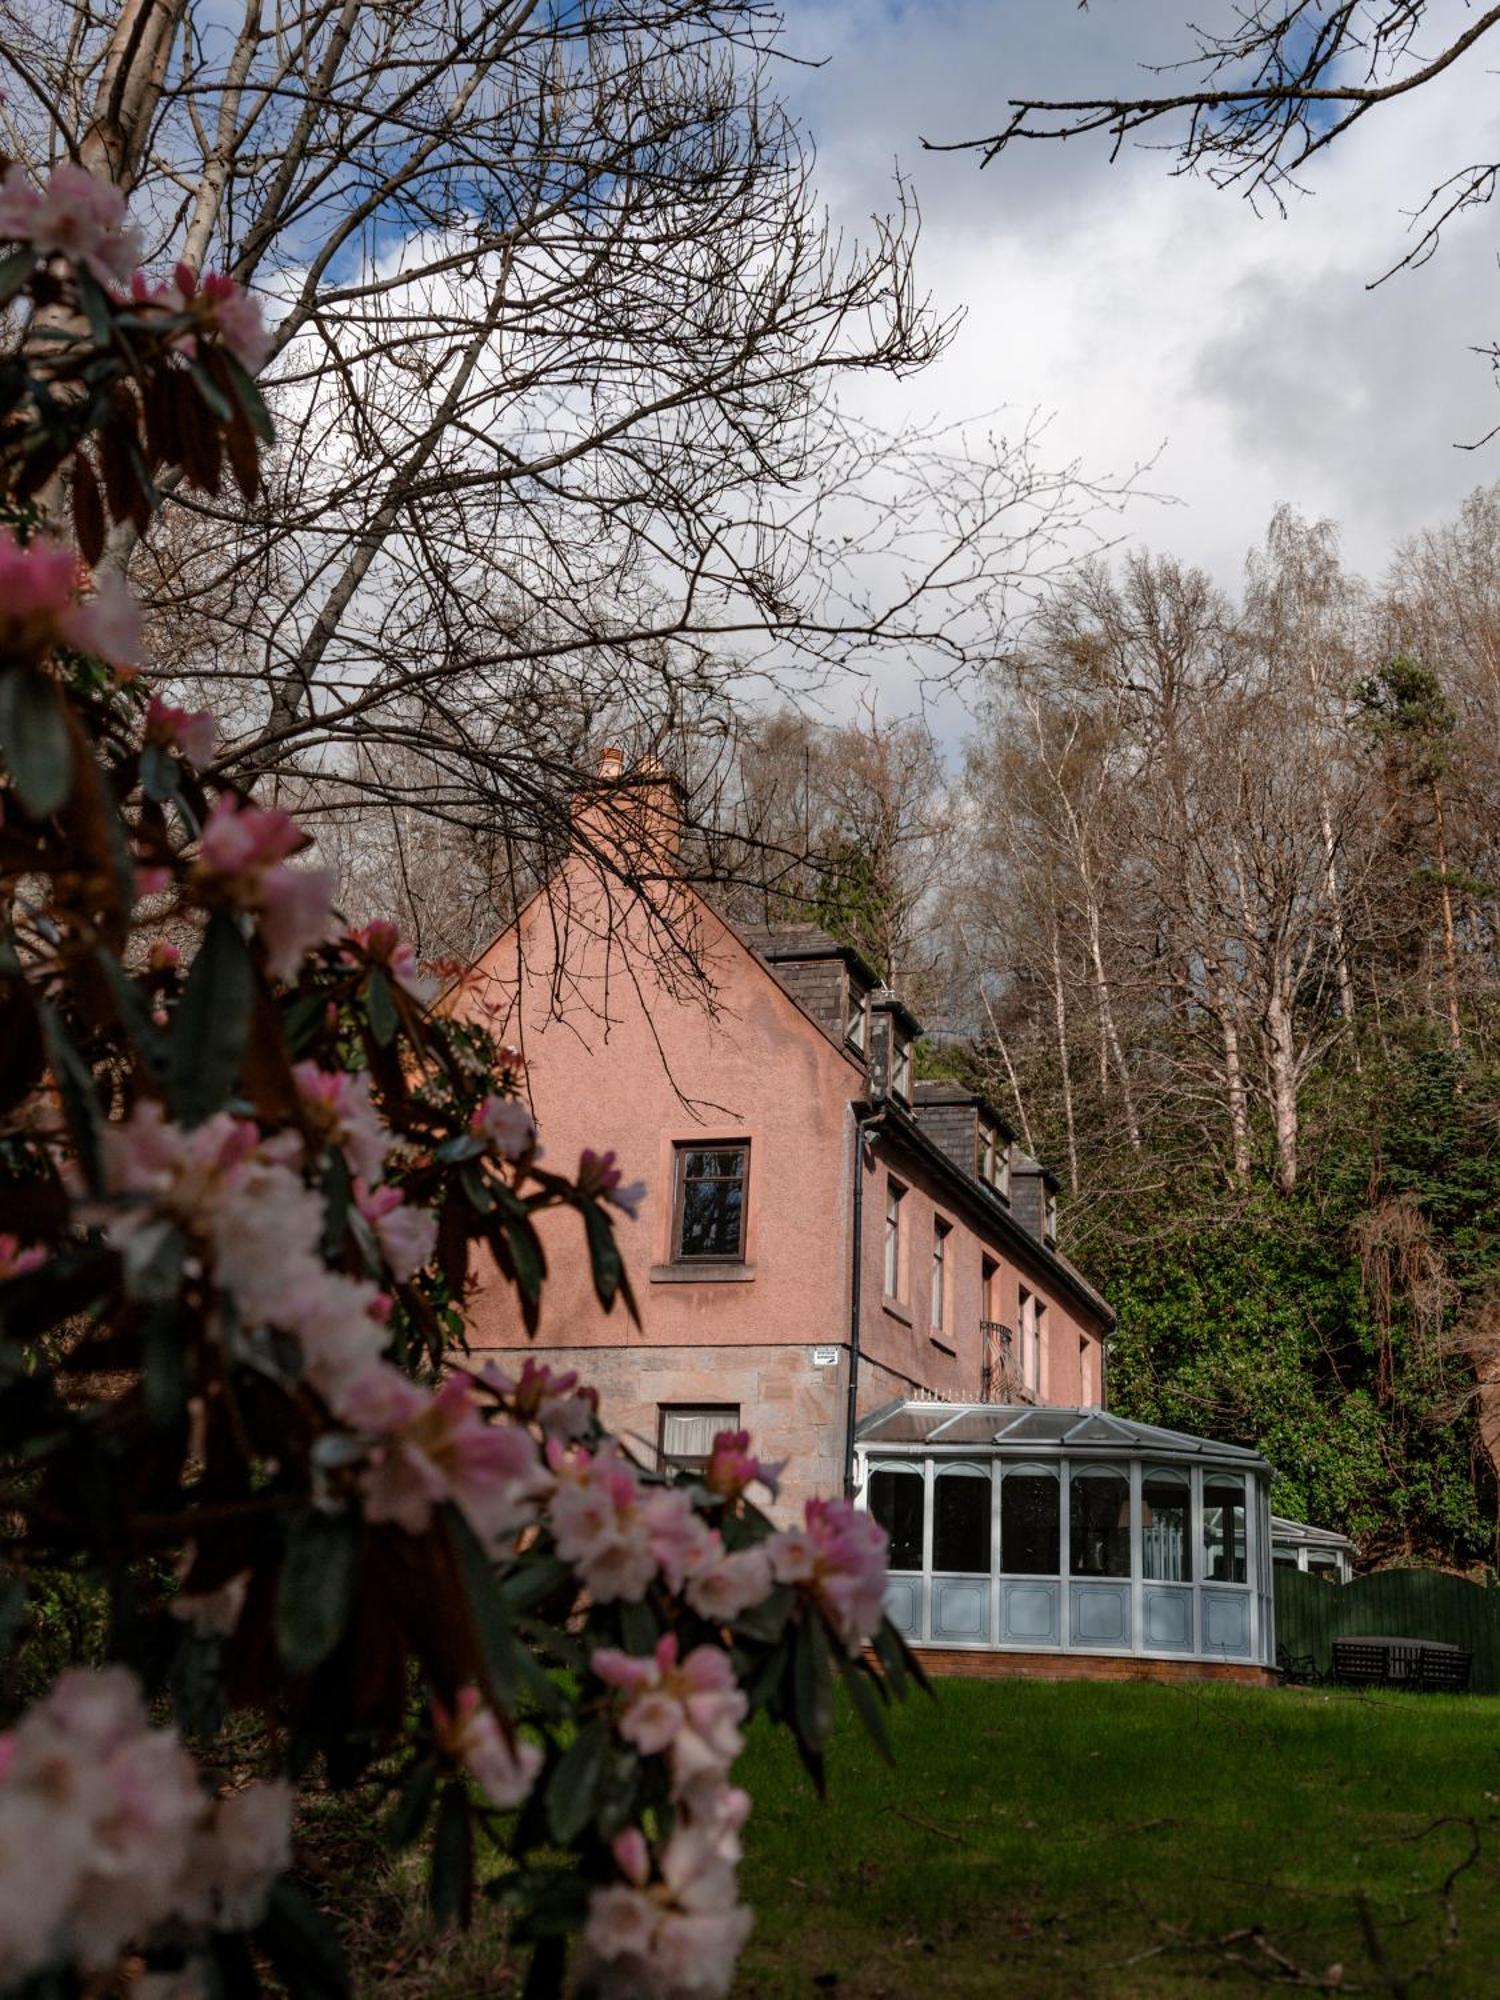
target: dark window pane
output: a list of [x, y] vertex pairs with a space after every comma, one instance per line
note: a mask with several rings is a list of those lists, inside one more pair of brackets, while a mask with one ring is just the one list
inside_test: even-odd
[[678, 1156], [681, 1181], [679, 1237], [676, 1255], [682, 1258], [709, 1257], [737, 1258], [743, 1254], [743, 1216], [747, 1154], [745, 1148], [687, 1149]]
[[1190, 1496], [1187, 1482], [1146, 1472], [1142, 1487], [1143, 1507], [1142, 1535], [1143, 1575], [1148, 1580], [1190, 1581], [1192, 1574], [1190, 1531]]
[[922, 1570], [925, 1487], [923, 1476], [918, 1473], [875, 1471], [870, 1478], [870, 1511], [890, 1537], [889, 1568], [894, 1571]]
[[1070, 1566], [1072, 1575], [1090, 1577], [1128, 1577], [1130, 1573], [1129, 1483], [1122, 1475], [1108, 1473], [1079, 1476], [1075, 1473], [1070, 1486]]
[[1205, 1481], [1203, 1498], [1204, 1581], [1242, 1583], [1246, 1581], [1246, 1524], [1244, 1489], [1238, 1482]]
[[989, 1575], [990, 1566], [991, 1479], [962, 1473], [939, 1474], [935, 1482], [933, 1568], [939, 1571]]
[[1001, 1568], [1004, 1573], [1014, 1575], [1057, 1575], [1059, 1564], [1059, 1481], [1055, 1476], [1017, 1471], [1003, 1475], [1001, 1497]]

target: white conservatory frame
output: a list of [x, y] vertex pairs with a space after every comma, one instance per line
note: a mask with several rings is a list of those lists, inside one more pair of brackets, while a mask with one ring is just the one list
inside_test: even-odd
[[[1275, 1645], [1269, 1464], [1254, 1451], [1107, 1415], [1096, 1409], [960, 1404], [922, 1400], [891, 1404], [863, 1419], [856, 1437], [856, 1488], [859, 1505], [868, 1506], [871, 1475], [882, 1471], [924, 1478], [922, 1570], [891, 1571], [886, 1610], [913, 1646], [952, 1650], [1069, 1654], [1275, 1666]], [[1070, 1572], [1071, 1493], [1075, 1481], [1108, 1470], [1129, 1483], [1129, 1576], [1074, 1575]], [[1001, 1565], [1001, 1499], [1004, 1476], [1023, 1470], [1056, 1475], [1058, 1483], [1058, 1554], [1054, 1574], [1008, 1573]], [[947, 1473], [991, 1480], [989, 1573], [933, 1570], [936, 1482]], [[1187, 1487], [1191, 1580], [1144, 1576], [1143, 1481], [1157, 1475]], [[1204, 1483], [1237, 1481], [1244, 1492], [1245, 1581], [1204, 1578]]]

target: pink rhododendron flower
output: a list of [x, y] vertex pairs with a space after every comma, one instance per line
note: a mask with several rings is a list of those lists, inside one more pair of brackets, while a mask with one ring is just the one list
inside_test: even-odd
[[721, 1538], [697, 1513], [684, 1489], [653, 1487], [643, 1492], [637, 1505], [644, 1519], [654, 1559], [672, 1590], [681, 1590], [687, 1578], [711, 1566], [723, 1553]]
[[139, 662], [140, 614], [119, 576], [107, 571], [96, 581], [94, 597], [79, 603], [78, 592], [90, 575], [75, 551], [42, 535], [22, 547], [11, 530], [0, 528], [0, 652], [36, 656], [58, 642], [97, 656], [119, 667], [132, 667]]
[[[12, 1734], [0, 1778], [0, 1980], [10, 1987], [54, 1956], [79, 1959], [88, 1970], [108, 1973], [125, 1947], [173, 1917], [231, 1927], [256, 1920], [271, 1880], [286, 1862], [291, 1796], [285, 1787], [256, 1787], [216, 1808], [201, 1789], [195, 1765], [170, 1729], [152, 1728], [135, 1678], [121, 1666], [95, 1673], [71, 1670], [60, 1678], [50, 1696], [27, 1712]], [[210, 1854], [227, 1891], [205, 1894], [204, 1862]]]
[[[627, 1874], [624, 1881], [592, 1891], [584, 1940], [584, 1981], [603, 2000], [721, 2000], [732, 1984], [736, 1961], [753, 1922], [749, 1911], [738, 1905], [735, 1869], [720, 1854], [714, 1840], [691, 1823], [677, 1827], [661, 1854], [661, 1880], [652, 1882]], [[640, 1855], [632, 1846], [625, 1846], [626, 1860], [637, 1864]]]
[[514, 1413], [521, 1421], [536, 1422], [547, 1436], [567, 1441], [585, 1436], [597, 1418], [598, 1391], [581, 1385], [576, 1371], [557, 1372], [527, 1356], [518, 1377], [507, 1376], [494, 1361], [485, 1365], [480, 1379], [508, 1401]]
[[435, 1506], [449, 1500], [458, 1506], [481, 1539], [494, 1541], [531, 1521], [547, 1483], [535, 1441], [525, 1428], [509, 1421], [487, 1421], [468, 1379], [451, 1375], [434, 1394], [419, 1389], [394, 1368], [384, 1365], [364, 1376], [343, 1401], [347, 1421], [380, 1437], [362, 1479], [366, 1518], [373, 1523], [389, 1521], [416, 1535], [428, 1530]]
[[750, 1436], [748, 1431], [724, 1431], [716, 1434], [713, 1440], [709, 1462], [701, 1481], [711, 1491], [725, 1498], [737, 1498], [750, 1484], [759, 1481], [774, 1499], [779, 1489], [779, 1481], [785, 1462], [762, 1462], [749, 1452]]
[[159, 973], [177, 969], [181, 963], [181, 952], [178, 946], [166, 940], [156, 939], [149, 947], [147, 961], [148, 972]]
[[658, 1562], [653, 1543], [651, 1513], [645, 1505], [634, 1473], [613, 1443], [592, 1454], [583, 1446], [566, 1455], [554, 1439], [548, 1443], [547, 1458], [558, 1481], [548, 1506], [548, 1519], [560, 1557], [574, 1566], [589, 1592], [599, 1601], [640, 1602], [657, 1572]]
[[397, 925], [386, 920], [376, 920], [363, 928], [347, 933], [346, 942], [355, 945], [370, 961], [386, 970], [395, 983], [416, 997], [421, 997], [421, 979], [413, 947], [401, 938]]
[[241, 286], [225, 274], [209, 273], [202, 278], [198, 296], [208, 309], [206, 316], [217, 332], [225, 347], [249, 374], [256, 375], [267, 361], [273, 338], [263, 323], [258, 302]]
[[237, 1931], [253, 1927], [265, 1916], [271, 1884], [290, 1866], [293, 1793], [289, 1785], [279, 1780], [252, 1784], [220, 1800], [213, 1808], [212, 1818], [196, 1840], [179, 1903], [180, 1914], [192, 1921], [205, 1922], [220, 1930]]
[[23, 1247], [19, 1238], [12, 1233], [0, 1232], [0, 1282], [20, 1277], [41, 1268], [48, 1260], [48, 1252], [39, 1246]]
[[398, 1280], [405, 1280], [430, 1260], [436, 1244], [437, 1218], [430, 1210], [405, 1203], [399, 1190], [387, 1186], [370, 1189], [357, 1179], [354, 1188], [357, 1209], [374, 1233], [390, 1269]]
[[199, 871], [207, 886], [238, 908], [255, 913], [267, 955], [267, 968], [272, 978], [290, 978], [304, 956], [326, 936], [331, 916], [332, 875], [322, 869], [293, 869], [284, 865], [287, 857], [303, 847], [303, 836], [290, 816], [281, 810], [244, 804], [231, 793], [217, 798], [199, 840]]
[[106, 1126], [102, 1148], [107, 1190], [135, 1200], [110, 1212], [106, 1233], [121, 1247], [153, 1215], [167, 1215], [184, 1227], [205, 1253], [218, 1287], [232, 1296], [245, 1327], [270, 1324], [298, 1337], [308, 1378], [335, 1407], [346, 1388], [377, 1360], [387, 1337], [371, 1310], [381, 1295], [375, 1286], [326, 1268], [320, 1256], [325, 1204], [287, 1163], [301, 1149], [294, 1133], [263, 1141], [253, 1123], [220, 1112], [188, 1132], [169, 1122], [157, 1101], [141, 1100], [126, 1120]]
[[229, 352], [251, 376], [259, 373], [270, 353], [271, 336], [263, 324], [259, 304], [235, 281], [224, 274], [208, 273], [201, 280], [189, 264], [178, 262], [170, 279], [152, 283], [138, 270], [131, 278], [131, 293], [137, 303], [153, 305], [175, 315], [190, 315], [195, 323], [170, 337], [170, 345], [190, 358], [198, 357], [200, 332], [213, 331]]
[[121, 670], [134, 670], [141, 662], [142, 612], [119, 574], [107, 569], [95, 575], [92, 596], [68, 608], [58, 619], [58, 633], [65, 643], [80, 652], [95, 656]]
[[616, 1156], [612, 1150], [600, 1155], [587, 1148], [581, 1153], [577, 1177], [580, 1193], [611, 1203], [633, 1219], [646, 1193], [645, 1183], [637, 1182], [622, 1186], [622, 1171], [614, 1164]]
[[852, 1654], [878, 1630], [883, 1615], [888, 1537], [874, 1517], [843, 1500], [815, 1499], [805, 1502], [805, 1527], [774, 1534], [765, 1545], [775, 1582], [809, 1587], [817, 1597], [832, 1626]]
[[669, 1632], [660, 1641], [653, 1656], [638, 1657], [610, 1648], [597, 1649], [590, 1660], [594, 1674], [608, 1685], [622, 1689], [630, 1696], [618, 1723], [619, 1734], [645, 1755], [667, 1755], [675, 1791], [705, 1778], [722, 1779], [744, 1746], [740, 1728], [748, 1709], [747, 1698], [737, 1685], [729, 1655], [716, 1646], [699, 1646], [679, 1661], [677, 1637]]
[[367, 1072], [325, 1071], [309, 1060], [297, 1064], [293, 1070], [304, 1117], [321, 1144], [336, 1146], [343, 1152], [354, 1175], [367, 1184], [378, 1182], [384, 1170], [386, 1150], [390, 1137], [371, 1098], [371, 1081]]
[[469, 1122], [470, 1135], [484, 1142], [489, 1149], [505, 1160], [514, 1162], [536, 1150], [536, 1127], [530, 1109], [518, 1099], [491, 1094], [472, 1113]]
[[469, 1687], [460, 1691], [452, 1715], [434, 1698], [432, 1712], [440, 1749], [452, 1760], [467, 1769], [491, 1804], [502, 1810], [511, 1810], [526, 1802], [543, 1764], [544, 1754], [539, 1746], [518, 1736], [508, 1739], [492, 1710], [484, 1704], [477, 1688]]
[[125, 199], [117, 189], [69, 160], [55, 166], [44, 190], [35, 187], [19, 164], [11, 164], [0, 184], [0, 238], [30, 243], [41, 257], [62, 255], [85, 268], [103, 286], [126, 282], [140, 254], [133, 231], [126, 226]]
[[145, 735], [147, 741], [178, 750], [195, 766], [206, 765], [212, 757], [217, 738], [217, 722], [211, 711], [191, 711], [165, 703], [161, 696], [153, 694], [146, 714]]
[[763, 1601], [773, 1587], [770, 1560], [762, 1547], [751, 1547], [723, 1555], [687, 1578], [686, 1593], [689, 1603], [703, 1618], [716, 1622], [732, 1622], [753, 1605]]

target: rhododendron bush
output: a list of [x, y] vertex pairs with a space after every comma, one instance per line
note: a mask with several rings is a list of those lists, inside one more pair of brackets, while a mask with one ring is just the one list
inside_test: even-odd
[[[251, 497], [271, 425], [251, 379], [265, 346], [253, 304], [222, 279], [141, 277], [117, 197], [68, 166], [38, 189], [9, 171], [0, 182], [0, 286], [16, 335], [0, 380], [0, 1464], [8, 1542], [0, 1614], [10, 1715], [0, 1742], [0, 1989], [30, 1994], [252, 1994], [269, 1971], [294, 1994], [343, 1991], [338, 1948], [294, 1878], [296, 1790], [359, 1787], [399, 1848], [422, 1844], [435, 1919], [467, 1919], [479, 1894], [504, 1903], [534, 1993], [722, 1995], [751, 1921], [736, 1892], [748, 1800], [731, 1775], [754, 1709], [788, 1725], [817, 1782], [838, 1675], [872, 1729], [914, 1668], [882, 1614], [884, 1536], [865, 1514], [828, 1500], [781, 1528], [763, 1511], [778, 1479], [742, 1432], [719, 1437], [701, 1479], [664, 1481], [609, 1436], [589, 1387], [527, 1359], [511, 1373], [467, 1355], [462, 1308], [476, 1252], [494, 1260], [533, 1328], [547, 1272], [536, 1215], [571, 1210], [604, 1308], [633, 1311], [610, 1220], [641, 1196], [608, 1151], [554, 1171], [518, 1091], [519, 1061], [476, 1028], [429, 1014], [411, 951], [388, 924], [350, 930], [291, 816], [212, 781], [213, 717], [179, 709], [139, 678], [140, 628], [126, 589], [100, 562], [112, 521], [147, 525], [165, 477], [213, 495], [226, 469]], [[36, 1666], [43, 1607], [62, 1588], [96, 1593], [90, 1657]]]

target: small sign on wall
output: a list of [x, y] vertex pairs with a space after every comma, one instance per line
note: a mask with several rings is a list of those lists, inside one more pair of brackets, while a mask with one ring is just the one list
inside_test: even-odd
[[835, 1345], [819, 1345], [812, 1348], [811, 1352], [812, 1362], [815, 1367], [830, 1367], [838, 1365], [839, 1350]]

